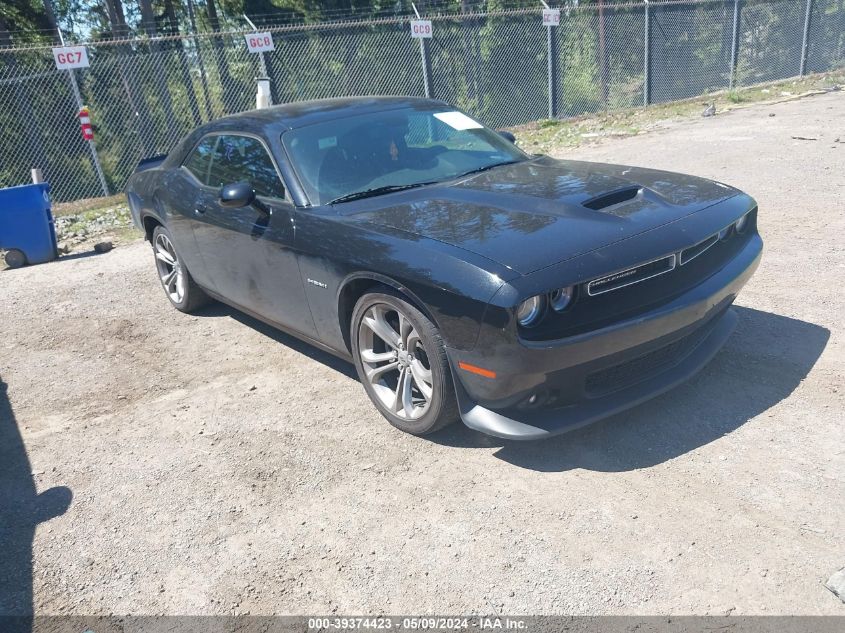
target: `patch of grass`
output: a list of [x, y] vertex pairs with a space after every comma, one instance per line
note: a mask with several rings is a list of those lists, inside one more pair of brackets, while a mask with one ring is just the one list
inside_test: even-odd
[[574, 147], [606, 137], [630, 136], [656, 129], [676, 121], [699, 117], [706, 106], [712, 103], [716, 106], [717, 114], [759, 103], [774, 102], [810, 93], [837, 85], [845, 85], [845, 69], [836, 71], [807, 76], [803, 78], [704, 94], [697, 98], [639, 108], [602, 112], [564, 120], [543, 120], [510, 129], [515, 135], [521, 148], [530, 153], [552, 153], [560, 149]]
[[52, 212], [55, 217], [78, 214], [84, 212], [101, 210], [127, 204], [125, 194], [121, 193], [113, 196], [96, 198], [83, 199], [67, 203], [54, 203], [52, 206]]

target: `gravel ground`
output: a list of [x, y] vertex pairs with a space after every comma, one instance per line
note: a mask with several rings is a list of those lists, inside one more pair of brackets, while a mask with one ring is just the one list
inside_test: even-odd
[[659, 132], [580, 148], [568, 156], [672, 169], [724, 180], [757, 196], [766, 251], [761, 267], [738, 301], [740, 326], [723, 351], [694, 380], [645, 405], [581, 431], [540, 443], [510, 444], [456, 426], [426, 440], [394, 431], [371, 407], [351, 367], [223, 306], [190, 317], [170, 309], [156, 279], [148, 245], [139, 242], [100, 256], [73, 255], [55, 263], [0, 273], [0, 568], [0, 613], [155, 614], [438, 612], [608, 614], [692, 613], [845, 614], [845, 605], [822, 585], [845, 561], [842, 536], [845, 490], [843, 274], [845, 270], [845, 93], [837, 93], [673, 125]]

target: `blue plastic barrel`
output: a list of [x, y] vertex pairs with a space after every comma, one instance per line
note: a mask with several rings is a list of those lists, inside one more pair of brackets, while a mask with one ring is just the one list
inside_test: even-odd
[[49, 196], [49, 183], [41, 183], [0, 189], [0, 249], [7, 250], [6, 261], [12, 267], [28, 263], [32, 264], [50, 261], [58, 257], [56, 236]]

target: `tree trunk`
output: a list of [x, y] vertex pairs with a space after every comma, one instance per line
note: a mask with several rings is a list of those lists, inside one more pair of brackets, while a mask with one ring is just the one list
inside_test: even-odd
[[[173, 47], [176, 51], [177, 63], [179, 67], [182, 80], [185, 87], [185, 93], [195, 126], [201, 124], [201, 117], [198, 103], [193, 81], [191, 77], [188, 59], [181, 39], [173, 40]], [[178, 35], [180, 31], [173, 0], [164, 0], [164, 13], [168, 23], [167, 35]]]
[[155, 15], [152, 8], [151, 0], [139, 0], [142, 19], [142, 29], [151, 40], [149, 44], [153, 59], [150, 70], [159, 96], [159, 103], [165, 118], [164, 124], [157, 135], [156, 150], [169, 149], [167, 141], [170, 130], [178, 130], [180, 126], [176, 120], [168, 85], [166, 52], [160, 42], [156, 41], [158, 35]]
[[[222, 91], [224, 114], [230, 114], [238, 111], [235, 95], [233, 89], [232, 80], [225, 54], [223, 43], [220, 37], [212, 37], [212, 43]], [[215, 0], [206, 0], [206, 5], [207, 15], [211, 28], [215, 33], [219, 33], [220, 29], [220, 25]]]
[[[114, 49], [116, 53], [115, 62], [123, 84], [132, 115], [135, 119], [140, 149], [140, 158], [152, 156], [155, 143], [153, 138], [154, 132], [149, 116], [150, 108], [143, 96], [144, 92], [139, 88], [137, 72], [127, 72], [126, 63], [133, 64], [134, 52], [125, 44], [119, 44]], [[112, 36], [119, 39], [123, 39], [129, 37], [129, 29], [127, 25], [120, 0], [104, 0], [108, 15]]]
[[109, 21], [112, 32], [115, 37], [124, 38], [128, 36], [129, 32], [120, 0], [104, 0], [106, 5], [107, 10], [109, 17]]
[[603, 106], [607, 109], [609, 93], [608, 82], [609, 84], [606, 44], [606, 34], [605, 11], [604, 0], [598, 0], [598, 35], [599, 43], [598, 50], [600, 74], [601, 95]]
[[212, 116], [211, 105], [211, 101], [208, 88], [207, 77], [203, 60], [201, 47], [197, 32], [196, 23], [193, 4], [193, 0], [187, 0], [187, 6], [193, 39], [192, 41], [195, 51], [200, 74], [200, 81], [202, 86], [205, 109], [207, 120], [211, 120]]

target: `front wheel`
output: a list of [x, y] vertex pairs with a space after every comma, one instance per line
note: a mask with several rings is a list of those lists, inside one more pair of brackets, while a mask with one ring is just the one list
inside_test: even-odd
[[175, 248], [169, 233], [163, 226], [156, 226], [152, 236], [152, 244], [157, 272], [163, 289], [172, 305], [177, 309], [183, 312], [189, 313], [208, 303], [209, 298], [194, 281]]
[[435, 325], [423, 314], [398, 294], [386, 290], [366, 294], [356, 303], [351, 324], [351, 340], [354, 360], [359, 377], [367, 393], [380, 412], [393, 425], [403, 431], [417, 435], [431, 433], [454, 422], [459, 414], [444, 343]]

